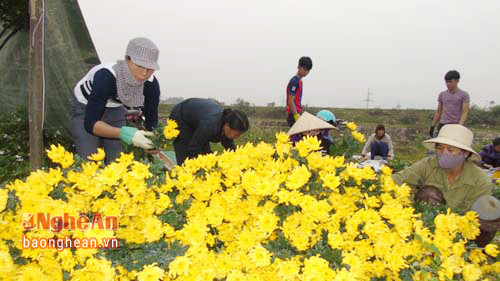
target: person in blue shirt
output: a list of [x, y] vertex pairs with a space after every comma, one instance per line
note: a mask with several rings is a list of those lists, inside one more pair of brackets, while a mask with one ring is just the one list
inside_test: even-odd
[[96, 152], [98, 147], [102, 147], [106, 154], [106, 164], [119, 157], [122, 147], [120, 141], [145, 149], [152, 149], [152, 144], [148, 137], [153, 133], [126, 126], [126, 120], [127, 108], [141, 108], [144, 114], [146, 130], [152, 130], [158, 124], [158, 109], [160, 93], [160, 87], [157, 79], [152, 73], [160, 68], [158, 64], [159, 50], [151, 40], [140, 37], [129, 41], [124, 60], [120, 60], [114, 63], [103, 63], [92, 68], [75, 86], [72, 110], [72, 133], [77, 152], [83, 159]]
[[303, 90], [302, 78], [308, 75], [308, 74], [312, 68], [312, 62], [311, 58], [307, 57], [300, 57], [298, 65], [298, 69], [296, 75], [292, 77], [288, 84], [286, 89], [287, 105], [287, 122], [291, 128], [296, 121], [297, 121], [303, 111], [301, 103]]

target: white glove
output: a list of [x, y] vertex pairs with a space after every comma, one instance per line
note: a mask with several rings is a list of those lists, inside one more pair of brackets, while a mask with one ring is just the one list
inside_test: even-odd
[[149, 136], [153, 136], [154, 134], [153, 132], [149, 132], [141, 130], [137, 130], [134, 135], [131, 141], [134, 146], [143, 148], [144, 149], [152, 149], [152, 141], [146, 137]]

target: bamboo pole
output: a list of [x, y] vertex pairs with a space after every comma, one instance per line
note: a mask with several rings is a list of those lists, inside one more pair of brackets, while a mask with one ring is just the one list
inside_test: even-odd
[[44, 26], [43, 15], [43, 0], [30, 0], [30, 38], [29, 61], [29, 96], [28, 104], [29, 126], [30, 167], [31, 171], [41, 168], [43, 159], [43, 109], [43, 70], [42, 66], [43, 46], [43, 30]]

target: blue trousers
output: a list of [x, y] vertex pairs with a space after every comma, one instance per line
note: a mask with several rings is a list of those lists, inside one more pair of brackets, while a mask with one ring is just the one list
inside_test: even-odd
[[389, 151], [387, 143], [380, 141], [381, 142], [374, 141], [376, 142], [372, 142], [371, 147], [371, 159], [373, 160], [375, 156], [380, 156], [384, 159], [386, 159], [388, 155], [388, 151]]

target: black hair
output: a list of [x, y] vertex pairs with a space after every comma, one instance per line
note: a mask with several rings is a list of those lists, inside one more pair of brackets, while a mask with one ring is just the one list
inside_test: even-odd
[[494, 139], [492, 143], [493, 143], [493, 146], [497, 146], [500, 145], [500, 137], [498, 137]]
[[444, 81], [454, 80], [458, 80], [460, 79], [460, 75], [458, 71], [454, 70], [451, 70], [447, 72], [444, 79], [446, 80]]
[[385, 126], [382, 124], [380, 124], [376, 126], [375, 133], [380, 130], [383, 130], [385, 133]]
[[307, 70], [311, 70], [313, 65], [312, 62], [311, 58], [306, 56], [304, 56], [299, 59], [299, 64], [298, 62], [299, 67], [301, 67]]
[[443, 192], [436, 187], [434, 186], [426, 185], [419, 188], [414, 197], [415, 202], [421, 202], [421, 201], [432, 204], [446, 204], [446, 200], [444, 196]]
[[248, 131], [249, 127], [249, 121], [246, 114], [244, 112], [237, 110], [228, 109], [224, 109], [223, 114], [223, 124], [227, 123], [231, 129], [236, 130], [241, 132], [245, 132]]

